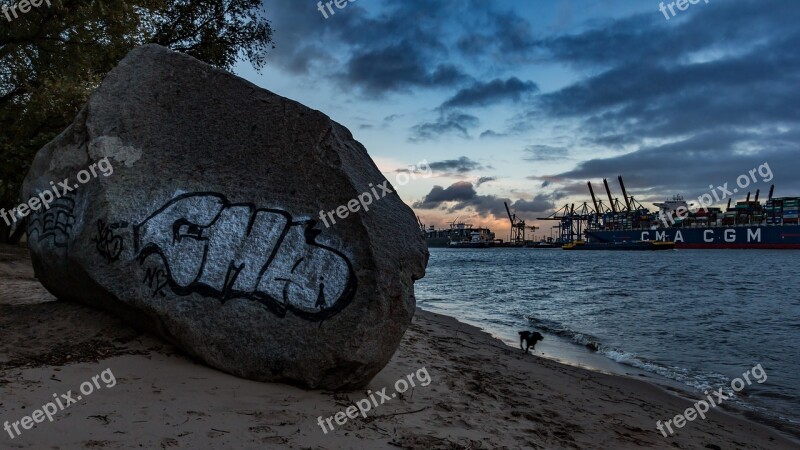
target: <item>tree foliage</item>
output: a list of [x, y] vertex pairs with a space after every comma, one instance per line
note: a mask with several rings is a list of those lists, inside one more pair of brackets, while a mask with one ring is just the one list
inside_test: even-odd
[[[51, 6], [44, 4], [8, 22], [4, 15], [0, 15], [0, 207], [9, 210], [20, 203], [19, 190], [35, 153], [69, 125], [105, 75], [134, 47], [148, 43], [156, 43], [190, 55], [217, 67], [230, 70], [237, 61], [248, 61], [257, 69], [264, 67], [267, 51], [272, 47], [272, 30], [261, 8], [261, 0], [50, 0]], [[9, 229], [0, 218], [0, 243], [12, 240]]]

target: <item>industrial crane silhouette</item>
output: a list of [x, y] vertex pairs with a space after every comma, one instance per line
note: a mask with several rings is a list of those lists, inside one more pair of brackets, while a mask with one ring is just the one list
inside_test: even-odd
[[525, 232], [526, 228], [534, 231], [538, 228], [534, 226], [527, 226], [525, 221], [518, 218], [516, 214], [512, 214], [506, 201], [504, 205], [508, 215], [511, 225], [511, 229], [510, 242], [521, 244], [526, 242], [525, 236]]

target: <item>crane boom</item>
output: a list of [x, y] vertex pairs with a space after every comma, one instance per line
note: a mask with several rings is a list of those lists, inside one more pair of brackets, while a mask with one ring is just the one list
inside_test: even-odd
[[627, 211], [631, 211], [631, 204], [625, 188], [622, 176], [621, 175], [617, 177], [623, 194]]
[[598, 202], [597, 201], [590, 181], [588, 182], [587, 182], [592, 199], [596, 213], [598, 216], [602, 213], [601, 212], [598, 206]]
[[615, 214], [617, 211], [610, 190], [607, 180], [608, 179], [603, 179], [604, 184], [612, 210]]
[[507, 212], [509, 218], [512, 224], [513, 225], [515, 221], [510, 212], [507, 202], [504, 202], [504, 205]]

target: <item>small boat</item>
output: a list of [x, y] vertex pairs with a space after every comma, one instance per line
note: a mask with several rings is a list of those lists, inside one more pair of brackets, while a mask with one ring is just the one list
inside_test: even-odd
[[489, 244], [485, 242], [477, 242], [463, 241], [461, 242], [452, 242], [447, 246], [450, 248], [485, 248], [489, 247]]
[[630, 241], [606, 243], [607, 242], [589, 243], [582, 241], [575, 241], [562, 246], [563, 250], [608, 250], [631, 251], [636, 251], [669, 250], [675, 248], [675, 242], [669, 241]]
[[487, 240], [485, 235], [478, 231], [474, 231], [470, 233], [470, 240], [465, 239], [458, 241], [450, 241], [448, 247], [451, 248], [485, 248], [489, 247], [491, 242]]
[[526, 249], [527, 248], [538, 248], [542, 249], [547, 248], [562, 248], [561, 244], [560, 244], [553, 242], [540, 241], [538, 242], [529, 242], [525, 244]]

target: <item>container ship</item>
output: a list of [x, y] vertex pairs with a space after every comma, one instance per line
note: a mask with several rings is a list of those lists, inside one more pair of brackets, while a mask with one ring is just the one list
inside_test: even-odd
[[440, 247], [461, 248], [485, 248], [496, 245], [498, 241], [495, 238], [495, 233], [487, 228], [473, 228], [472, 224], [454, 221], [450, 225], [449, 229], [437, 229], [432, 225], [427, 229], [420, 221], [420, 228], [425, 237], [428, 248]]
[[576, 210], [575, 206], [566, 206], [552, 216], [541, 219], [559, 220], [562, 233], [562, 240], [569, 241], [585, 237], [587, 242], [606, 243], [616, 243], [642, 241], [657, 241], [674, 242], [676, 248], [700, 249], [800, 249], [800, 225], [798, 221], [798, 207], [800, 197], [773, 197], [775, 185], [770, 188], [768, 200], [762, 205], [757, 191], [752, 202], [749, 193], [744, 201], [739, 201], [732, 205], [732, 199], [728, 200], [727, 208], [711, 207], [695, 209], [680, 196], [655, 204], [659, 211], [652, 212], [626, 193], [622, 177], [618, 177], [624, 201], [612, 197], [607, 180], [603, 180], [608, 196], [608, 205], [597, 199], [590, 183], [588, 184], [594, 208], [585, 203]]
[[461, 222], [457, 219], [450, 223], [449, 229], [437, 229], [433, 226], [426, 228], [419, 217], [417, 217], [421, 232], [425, 237], [426, 243], [429, 248], [439, 247], [458, 248], [520, 247], [535, 248], [559, 248], [564, 243], [548, 239], [543, 239], [537, 242], [526, 238], [526, 232], [533, 233], [539, 227], [527, 225], [526, 221], [511, 212], [507, 202], [503, 202], [510, 222], [510, 233], [508, 242], [498, 238], [493, 231], [484, 227], [473, 228], [472, 224]]

